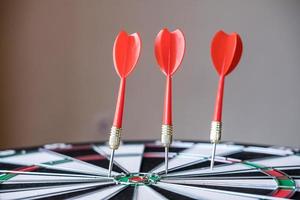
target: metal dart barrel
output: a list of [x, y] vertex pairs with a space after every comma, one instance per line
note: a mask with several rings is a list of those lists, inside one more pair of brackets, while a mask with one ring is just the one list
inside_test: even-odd
[[109, 139], [109, 145], [110, 149], [112, 149], [111, 155], [110, 158], [109, 169], [109, 173], [108, 175], [110, 178], [111, 174], [111, 173], [113, 165], [114, 156], [115, 150], [119, 148], [121, 139], [121, 133], [122, 129], [120, 128], [118, 128], [114, 126], [112, 126]]

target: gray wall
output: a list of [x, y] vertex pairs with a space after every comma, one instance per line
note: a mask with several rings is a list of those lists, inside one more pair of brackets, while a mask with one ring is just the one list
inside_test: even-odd
[[117, 90], [119, 82], [113, 67], [112, 56], [112, 46], [115, 37], [121, 28], [131, 32], [139, 31], [143, 42], [142, 53], [137, 68], [129, 79], [126, 102], [123, 139], [159, 139], [162, 113], [164, 86], [164, 78], [158, 68], [153, 55], [153, 41], [158, 31], [165, 26], [172, 30], [178, 27], [185, 32], [187, 47], [186, 54], [181, 68], [174, 76], [174, 119], [176, 139], [187, 139], [208, 140], [218, 78], [210, 60], [210, 41], [215, 32], [220, 29], [230, 32], [235, 31], [241, 34], [244, 44], [244, 54], [237, 70], [229, 76], [226, 83], [224, 103], [224, 131], [223, 140], [267, 144], [280, 144], [299, 147], [300, 101], [300, 68], [299, 64], [300, 54], [300, 1], [292, 0], [249, 0], [245, 1], [233, 0], [224, 1], [202, 0], [118, 0], [86, 0], [31, 0], [23, 1], [3, 0], [0, 4], [1, 36], [0, 40], [1, 124], [1, 148], [57, 142], [72, 142], [106, 140], [113, 116]]

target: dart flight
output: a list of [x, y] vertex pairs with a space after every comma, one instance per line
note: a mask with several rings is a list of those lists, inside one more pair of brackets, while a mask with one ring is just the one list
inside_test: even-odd
[[231, 33], [230, 35], [226, 33], [222, 31], [217, 32], [214, 37], [211, 44], [211, 56], [213, 64], [216, 70], [219, 75], [219, 81], [214, 112], [213, 120], [211, 124], [210, 140], [213, 145], [210, 168], [213, 169], [216, 149], [216, 144], [220, 142], [221, 138], [222, 126], [222, 109], [223, 97], [224, 89], [225, 77], [234, 70], [238, 63], [241, 57], [243, 48], [242, 43], [240, 36], [236, 33]]
[[157, 35], [155, 42], [155, 53], [156, 59], [161, 71], [165, 74], [166, 78], [166, 88], [165, 92], [164, 105], [162, 127], [161, 140], [162, 144], [165, 148], [165, 172], [168, 173], [168, 156], [169, 148], [172, 142], [173, 129], [172, 118], [172, 77], [179, 67], [183, 59], [185, 51], [185, 39], [183, 33], [178, 29], [172, 32], [165, 28], [160, 31]]
[[109, 176], [111, 176], [112, 167], [113, 165], [114, 154], [115, 150], [119, 148], [121, 137], [122, 123], [124, 106], [125, 96], [126, 79], [132, 72], [135, 67], [137, 62], [140, 55], [141, 45], [141, 41], [140, 37], [138, 33], [134, 33], [129, 36], [125, 31], [121, 31], [116, 38], [114, 43], [113, 52], [113, 58], [115, 69], [117, 73], [120, 78], [120, 83], [118, 96], [115, 113], [113, 124], [110, 134], [109, 141], [109, 145], [112, 150], [110, 159], [109, 168]]

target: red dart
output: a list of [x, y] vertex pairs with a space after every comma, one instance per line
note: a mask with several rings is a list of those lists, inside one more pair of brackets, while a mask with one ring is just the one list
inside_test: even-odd
[[224, 86], [225, 76], [233, 71], [237, 65], [241, 57], [243, 48], [242, 43], [240, 36], [236, 33], [227, 34], [221, 30], [221, 31], [217, 32], [214, 37], [211, 44], [211, 55], [213, 63], [220, 77], [218, 87], [216, 100], [214, 113], [213, 120], [211, 126], [210, 140], [214, 144], [213, 147], [211, 162], [211, 169], [213, 169], [214, 164], [214, 160], [216, 148], [216, 144], [220, 141], [221, 137], [222, 125], [222, 109]]
[[165, 168], [167, 174], [168, 168], [168, 154], [169, 148], [172, 142], [172, 136], [173, 132], [172, 121], [172, 76], [176, 71], [179, 67], [183, 59], [184, 54], [185, 50], [185, 39], [183, 33], [178, 29], [170, 33], [166, 28], [160, 31], [157, 35], [155, 42], [155, 54], [157, 62], [159, 65], [161, 70], [166, 76], [166, 86], [164, 102], [164, 108], [162, 126], [162, 131], [161, 140], [162, 144], [165, 148]]
[[139, 57], [140, 53], [141, 45], [141, 41], [140, 37], [138, 33], [134, 33], [129, 36], [125, 31], [121, 31], [116, 38], [113, 49], [113, 58], [115, 69], [117, 73], [120, 78], [120, 83], [118, 96], [113, 124], [110, 135], [109, 141], [109, 145], [112, 150], [109, 167], [109, 176], [111, 176], [112, 166], [113, 161], [114, 157], [114, 151], [119, 148], [120, 142], [120, 137], [122, 128], [123, 108], [124, 108], [125, 94], [126, 79], [135, 67]]

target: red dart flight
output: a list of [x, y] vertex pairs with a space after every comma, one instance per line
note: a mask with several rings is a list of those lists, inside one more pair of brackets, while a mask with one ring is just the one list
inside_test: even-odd
[[129, 36], [125, 31], [121, 31], [116, 38], [113, 49], [113, 58], [115, 69], [117, 73], [120, 78], [120, 83], [118, 96], [113, 124], [110, 135], [109, 141], [109, 145], [112, 150], [109, 167], [109, 176], [111, 176], [112, 167], [113, 163], [114, 155], [114, 151], [119, 148], [122, 127], [123, 109], [124, 108], [125, 94], [126, 79], [135, 67], [139, 57], [141, 48], [141, 41], [140, 37], [138, 33], [134, 33]]
[[224, 87], [225, 77], [227, 75], [233, 71], [237, 65], [241, 57], [243, 48], [242, 43], [240, 36], [236, 33], [227, 34], [222, 31], [218, 31], [215, 35], [212, 41], [211, 46], [211, 55], [213, 64], [219, 75], [219, 82], [218, 87], [215, 107], [213, 119], [211, 126], [210, 139], [213, 144], [213, 147], [211, 161], [211, 169], [213, 169], [214, 164], [214, 160], [216, 148], [216, 144], [220, 142], [221, 138], [222, 124], [222, 108]]
[[173, 127], [172, 120], [172, 76], [176, 71], [179, 67], [183, 59], [184, 54], [185, 50], [185, 39], [183, 33], [178, 29], [170, 33], [166, 28], [160, 31], [157, 36], [155, 40], [155, 54], [157, 62], [160, 67], [161, 71], [166, 75], [166, 86], [164, 104], [164, 108], [162, 126], [162, 131], [161, 140], [162, 144], [165, 148], [165, 168], [166, 174], [168, 171], [168, 154], [169, 148], [172, 142]]

